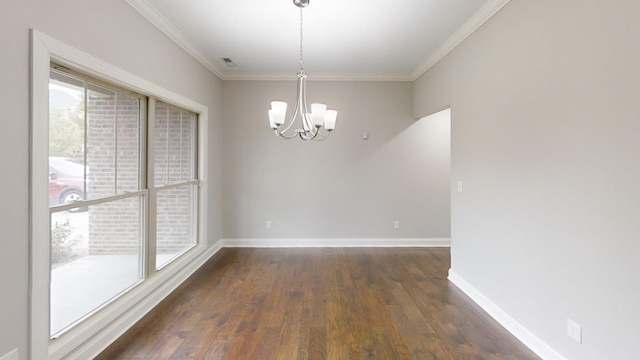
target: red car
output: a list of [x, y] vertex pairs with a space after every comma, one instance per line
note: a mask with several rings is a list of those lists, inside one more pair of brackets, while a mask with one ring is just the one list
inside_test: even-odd
[[85, 199], [85, 167], [81, 164], [71, 161], [71, 159], [62, 157], [49, 157], [49, 205], [67, 204], [76, 201]]

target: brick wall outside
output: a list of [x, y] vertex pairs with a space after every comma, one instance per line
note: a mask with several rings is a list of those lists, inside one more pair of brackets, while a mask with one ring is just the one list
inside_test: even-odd
[[[139, 99], [105, 90], [103, 91], [89, 91], [87, 102], [87, 164], [89, 168], [87, 191], [87, 198], [94, 199], [139, 190]], [[138, 254], [140, 250], [141, 198], [130, 198], [89, 207], [89, 254]], [[182, 180], [189, 180], [191, 176], [184, 176], [184, 163], [191, 164], [191, 126], [195, 126], [195, 121], [185, 121], [184, 113], [181, 120], [180, 111], [157, 111], [155, 133], [160, 139], [156, 143], [156, 168], [161, 169], [162, 175], [172, 183]], [[191, 194], [190, 186], [163, 191], [158, 194], [157, 221], [157, 253], [175, 253], [189, 245], [193, 239], [190, 202]], [[165, 184], [164, 179], [154, 183], [158, 186]]]
[[[172, 184], [193, 179], [193, 152], [195, 128], [196, 121], [193, 115], [157, 103], [155, 111], [155, 186], [161, 186], [168, 184]], [[162, 191], [158, 193], [157, 228], [157, 253], [162, 254], [179, 252], [191, 244], [195, 238], [193, 232], [191, 206], [190, 199], [195, 198], [190, 195], [194, 191], [191, 185]]]

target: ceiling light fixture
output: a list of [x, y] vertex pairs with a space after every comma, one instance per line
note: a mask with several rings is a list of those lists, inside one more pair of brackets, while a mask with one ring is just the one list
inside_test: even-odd
[[[337, 111], [333, 110], [327, 110], [327, 105], [316, 103], [311, 104], [311, 112], [309, 112], [306, 97], [306, 82], [307, 76], [304, 69], [303, 60], [303, 16], [302, 12], [303, 8], [309, 5], [309, 0], [293, 0], [293, 3], [300, 8], [300, 56], [299, 61], [300, 69], [297, 75], [297, 100], [294, 111], [290, 119], [285, 123], [287, 103], [283, 101], [271, 101], [271, 108], [268, 112], [270, 125], [277, 135], [286, 139], [290, 139], [298, 136], [303, 140], [314, 140], [318, 141], [326, 139], [331, 131], [335, 129], [335, 125], [337, 116]], [[293, 129], [296, 118], [300, 119], [301, 125], [297, 129]]]

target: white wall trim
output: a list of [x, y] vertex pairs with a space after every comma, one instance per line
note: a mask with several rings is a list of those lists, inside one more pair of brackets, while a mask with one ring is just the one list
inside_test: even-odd
[[78, 346], [74, 352], [66, 356], [65, 359], [74, 360], [82, 360], [95, 358], [101, 352], [121, 336], [136, 323], [202, 266], [222, 248], [222, 243], [219, 241], [189, 262], [176, 273], [172, 274], [168, 272], [149, 280], [149, 282], [154, 282], [147, 287], [153, 289], [139, 301], [132, 301], [127, 311], [122, 314], [107, 326], [103, 328], [101, 332], [84, 341]]
[[450, 37], [420, 65], [416, 69], [411, 76], [412, 81], [416, 80], [427, 71], [452, 51], [468, 37], [472, 34], [506, 5], [511, 1], [509, 0], [490, 0], [481, 8], [459, 29]]
[[[48, 56], [48, 60], [53, 60], [61, 65], [67, 66], [86, 73], [103, 80], [149, 96], [153, 96], [167, 103], [198, 113], [208, 113], [207, 107], [187, 98], [110, 64], [89, 54], [88, 54], [36, 30], [33, 30], [34, 44], [43, 44]], [[47, 85], [48, 83], [48, 69], [47, 67]]]
[[[511, 0], [490, 0], [480, 9], [422, 63], [410, 74], [359, 74], [355, 73], [345, 74], [338, 73], [334, 74], [314, 74], [312, 80], [337, 81], [414, 81], [448, 54], [506, 5]], [[183, 33], [146, 0], [126, 0], [126, 2], [179, 46], [222, 80], [291, 80], [292, 74], [270, 73], [235, 73], [222, 70], [207, 54], [202, 51]]]
[[223, 80], [224, 73], [207, 54], [201, 51], [196, 45], [157, 10], [146, 0], [126, 0], [126, 2], [174, 42], [215, 75]]
[[261, 238], [237, 238], [235, 239], [221, 239], [222, 246], [232, 248], [254, 247], [259, 248], [292, 248], [296, 247], [303, 248], [332, 247], [430, 247], [450, 247], [450, 238], [382, 238], [378, 239], [366, 238], [337, 238], [303, 239], [283, 239]]
[[[30, 161], [29, 168], [30, 174], [29, 211], [29, 287], [28, 291], [29, 311], [29, 342], [28, 359], [47, 359], [49, 332], [49, 289], [50, 279], [49, 272], [50, 250], [48, 242], [38, 241], [34, 239], [49, 239], [50, 228], [49, 224], [48, 193], [46, 182], [48, 176], [47, 172], [48, 140], [49, 92], [48, 88], [51, 58], [46, 39], [42, 37], [40, 33], [32, 30], [30, 39], [31, 43], [30, 64]], [[37, 147], [33, 144], [42, 144]]]
[[528, 347], [540, 357], [547, 360], [567, 360], [567, 359], [539, 338], [498, 306], [454, 271], [453, 269], [449, 269], [448, 279], [460, 289], [499, 323], [508, 331]]

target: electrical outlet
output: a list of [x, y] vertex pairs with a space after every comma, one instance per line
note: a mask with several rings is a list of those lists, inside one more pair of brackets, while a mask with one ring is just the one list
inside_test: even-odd
[[395, 220], [394, 223], [394, 229], [396, 229], [396, 230], [400, 228], [400, 222], [399, 220]]
[[272, 221], [268, 220], [267, 222], [266, 220], [266, 229], [272, 229]]
[[0, 356], [0, 360], [19, 360], [18, 354], [18, 350], [17, 348], [15, 349], [1, 357]]
[[458, 181], [457, 184], [457, 191], [460, 193], [464, 192], [463, 191], [463, 183], [462, 181]]
[[582, 333], [581, 326], [575, 322], [570, 319], [567, 319], [567, 335], [576, 341], [581, 344], [582, 342]]

